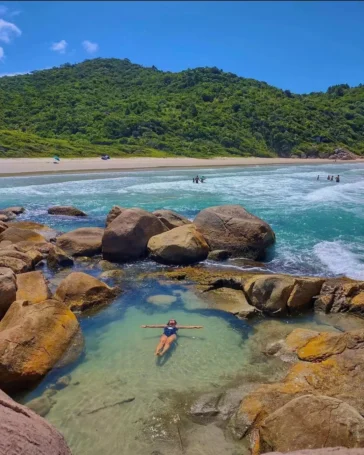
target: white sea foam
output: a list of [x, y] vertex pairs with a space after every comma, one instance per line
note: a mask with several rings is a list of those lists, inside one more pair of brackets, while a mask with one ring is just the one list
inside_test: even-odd
[[363, 200], [364, 192], [364, 181], [357, 181], [357, 182], [342, 184], [336, 184], [336, 182], [330, 182], [325, 186], [321, 188], [315, 190], [306, 195], [304, 198], [306, 201], [315, 202], [348, 202], [359, 203]]
[[340, 241], [324, 241], [314, 245], [314, 253], [324, 266], [325, 265], [330, 272], [337, 275], [345, 275], [354, 279], [364, 280], [364, 249], [358, 245], [347, 244]]

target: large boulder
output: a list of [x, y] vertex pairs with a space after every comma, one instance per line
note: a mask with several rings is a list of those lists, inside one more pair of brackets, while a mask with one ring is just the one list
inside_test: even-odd
[[20, 405], [0, 390], [0, 454], [5, 455], [72, 455], [62, 435], [51, 425], [44, 419], [25, 406]]
[[164, 210], [159, 210], [152, 212], [155, 216], [157, 216], [168, 229], [173, 229], [177, 227], [183, 226], [191, 223], [191, 221], [176, 212], [175, 212], [171, 210], [166, 210], [162, 209]]
[[14, 207], [9, 207], [5, 209], [2, 209], [6, 211], [6, 212], [10, 212], [14, 214], [15, 215], [19, 215], [25, 212], [25, 208], [20, 206], [12, 206]]
[[285, 452], [309, 448], [338, 447], [364, 447], [364, 419], [357, 410], [341, 400], [325, 396], [305, 395], [292, 400], [267, 417], [262, 424], [260, 429], [261, 447], [263, 452], [274, 450]]
[[51, 293], [48, 286], [47, 282], [42, 272], [38, 271], [31, 271], [33, 272], [24, 273], [17, 276], [17, 287], [16, 300], [26, 300], [32, 303], [39, 303], [45, 301], [51, 297]]
[[87, 216], [87, 214], [79, 209], [75, 207], [71, 206], [54, 206], [49, 208], [48, 209], [48, 214], [53, 215], [70, 216], [83, 217]]
[[14, 273], [23, 273], [29, 271], [33, 269], [33, 261], [31, 257], [27, 254], [17, 250], [10, 248], [4, 249], [0, 249], [0, 267], [7, 267], [13, 270]]
[[356, 313], [364, 315], [364, 281], [357, 281], [345, 278], [333, 278], [325, 281], [321, 289], [320, 294], [315, 302], [315, 309], [319, 311], [323, 311], [327, 313], [340, 313], [345, 312]]
[[211, 250], [225, 250], [231, 252], [233, 256], [243, 256], [255, 260], [260, 259], [264, 257], [266, 248], [273, 244], [275, 240], [275, 235], [269, 224], [257, 217], [251, 214], [242, 207], [238, 205], [221, 206], [211, 207], [201, 211], [196, 217], [194, 222], [198, 229], [203, 235], [209, 245]]
[[105, 230], [101, 228], [80, 228], [62, 235], [57, 238], [56, 245], [64, 251], [67, 255], [74, 256], [86, 256], [90, 257], [101, 253], [102, 239]]
[[0, 388], [6, 391], [18, 391], [28, 387], [43, 377], [60, 359], [70, 345], [74, 337], [79, 331], [79, 325], [76, 317], [63, 303], [56, 300], [47, 300], [37, 304], [32, 304], [27, 301], [15, 301], [10, 307], [0, 322]]
[[35, 243], [35, 244], [40, 243], [47, 243], [46, 239], [41, 235], [35, 231], [26, 229], [22, 229], [15, 227], [10, 227], [0, 234], [0, 241], [9, 241], [14, 244], [25, 241]]
[[72, 266], [74, 262], [72, 258], [68, 255], [62, 249], [57, 246], [54, 246], [50, 251], [47, 257], [47, 263], [49, 267], [54, 269], [60, 267], [67, 267]]
[[151, 237], [167, 231], [165, 225], [153, 214], [141, 209], [134, 208], [125, 210], [113, 220], [105, 230], [102, 242], [102, 251], [104, 259], [116, 262], [125, 262], [142, 258], [147, 255], [147, 245]]
[[0, 267], [0, 319], [2, 318], [10, 306], [16, 299], [17, 284], [16, 283], [16, 277], [14, 273], [10, 268]]
[[91, 307], [108, 303], [116, 296], [119, 291], [118, 287], [111, 288], [104, 283], [90, 275], [80, 272], [73, 272], [66, 277], [59, 285], [55, 293], [54, 298], [63, 302], [72, 310], [81, 311]]
[[120, 215], [126, 209], [119, 206], [113, 206], [109, 213], [108, 214], [106, 220], [106, 227]]
[[203, 293], [203, 297], [207, 299], [210, 304], [212, 308], [224, 311], [231, 313], [235, 315], [241, 319], [246, 319], [251, 317], [257, 314], [256, 308], [250, 305], [246, 299], [245, 295], [241, 290], [233, 289], [225, 287], [214, 289], [207, 292]]
[[9, 223], [8, 222], [8, 226], [20, 229], [29, 230], [33, 231], [41, 235], [49, 242], [54, 241], [59, 234], [58, 231], [55, 230], [46, 225], [40, 223], [29, 221], [14, 221]]
[[181, 226], [155, 236], [151, 237], [148, 243], [148, 250], [151, 258], [160, 263], [175, 265], [187, 265], [199, 262], [204, 260], [208, 257], [209, 248], [205, 240], [193, 224], [186, 224], [188, 225]]

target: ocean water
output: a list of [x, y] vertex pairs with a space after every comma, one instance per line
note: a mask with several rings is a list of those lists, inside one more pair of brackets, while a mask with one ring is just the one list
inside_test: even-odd
[[[247, 384], [252, 381], [264, 382], [277, 380], [286, 373], [288, 365], [274, 358], [268, 358], [261, 352], [267, 344], [281, 339], [298, 326], [322, 331], [363, 327], [364, 320], [345, 316], [345, 321], [334, 315], [303, 315], [297, 318], [277, 320], [266, 318], [242, 322], [233, 316], [210, 308], [189, 287], [150, 279], [138, 280], [140, 273], [162, 268], [147, 260], [135, 264], [121, 265], [126, 275], [109, 284], [119, 285], [123, 291], [113, 303], [94, 312], [78, 316], [85, 340], [84, 351], [76, 363], [52, 371], [34, 390], [18, 399], [23, 402], [46, 395], [60, 377], [69, 376], [70, 384], [52, 396], [53, 405], [46, 418], [63, 433], [74, 455], [167, 455], [182, 454], [181, 439], [184, 451], [190, 455], [237, 455], [248, 453], [240, 444], [225, 437], [222, 430], [214, 426], [193, 425], [184, 421], [186, 407], [199, 394]], [[28, 209], [20, 218], [42, 222], [60, 230], [69, 230], [85, 226], [103, 226], [107, 212], [115, 204], [152, 210], [164, 208], [176, 210], [191, 219], [204, 207], [223, 204], [240, 204], [272, 225], [277, 237], [276, 245], [268, 252], [265, 267], [270, 271], [314, 275], [345, 275], [364, 280], [364, 165], [355, 163], [312, 166], [275, 166], [240, 168], [177, 170], [97, 174], [82, 174], [0, 178], [0, 207], [22, 205]], [[153, 355], [160, 336], [160, 329], [140, 329], [141, 324], [162, 324], [173, 317], [182, 325], [203, 325], [204, 329], [180, 331], [178, 341], [168, 354], [160, 360]], [[90, 215], [84, 219], [48, 216], [47, 207], [57, 204], [78, 206]], [[98, 277], [102, 271], [96, 262], [76, 262], [75, 268]], [[44, 269], [52, 289], [72, 270], [68, 268], [57, 274]], [[150, 303], [150, 296], [168, 295], [174, 301], [167, 305]], [[192, 177], [197, 174], [207, 176], [205, 184], [192, 184]], [[327, 174], [341, 175], [341, 183], [326, 181]], [[250, 267], [233, 260], [224, 266]]]

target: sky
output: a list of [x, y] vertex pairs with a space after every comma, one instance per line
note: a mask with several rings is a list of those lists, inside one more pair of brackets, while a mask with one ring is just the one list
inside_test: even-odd
[[315, 91], [326, 91], [329, 86], [344, 83], [354, 86], [364, 82], [364, 2], [337, 1], [315, 2], [274, 2], [184, 1], [110, 2], [106, 1], [60, 2], [47, 1], [35, 2], [4, 2], [0, 2], [0, 75], [23, 73], [97, 57], [127, 58], [146, 67], [154, 65], [161, 70], [174, 72], [196, 67], [213, 66], [244, 77], [253, 78], [296, 93], [307, 93]]

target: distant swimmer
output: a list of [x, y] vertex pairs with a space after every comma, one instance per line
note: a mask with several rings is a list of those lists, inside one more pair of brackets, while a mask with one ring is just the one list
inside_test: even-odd
[[338, 174], [335, 180], [337, 180], [335, 181], [339, 183], [340, 181], [340, 177]]
[[332, 182], [334, 180], [334, 176], [332, 175], [330, 179]]
[[327, 180], [331, 180], [330, 175], [328, 175]]
[[317, 177], [317, 180], [321, 179], [320, 178], [319, 174]]
[[195, 183], [195, 177], [193, 177], [193, 183]]
[[199, 178], [198, 174], [195, 179], [195, 183], [199, 183], [200, 178]]

